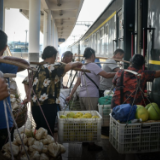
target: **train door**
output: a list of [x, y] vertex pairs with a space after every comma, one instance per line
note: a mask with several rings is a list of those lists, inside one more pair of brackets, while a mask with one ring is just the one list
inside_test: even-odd
[[122, 10], [120, 10], [117, 14], [117, 48], [119, 48], [123, 49], [123, 34], [124, 36], [123, 31], [122, 18]]
[[[156, 4], [159, 4], [159, 0], [148, 0], [148, 25], [150, 29], [146, 30], [145, 34], [148, 36], [147, 41], [148, 42], [147, 46], [148, 56], [147, 54], [148, 64], [148, 69], [151, 70], [160, 70], [160, 34], [160, 9], [159, 5]], [[153, 82], [152, 85], [148, 86], [149, 91], [150, 89], [152, 90], [151, 95], [151, 99], [159, 105], [160, 105], [160, 78], [156, 78]]]

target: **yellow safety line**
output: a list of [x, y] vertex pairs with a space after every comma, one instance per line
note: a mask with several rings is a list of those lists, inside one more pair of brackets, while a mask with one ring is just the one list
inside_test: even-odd
[[86, 39], [88, 38], [94, 33], [106, 23], [116, 14], [116, 11], [110, 15], [103, 23], [96, 28], [93, 32], [89, 34], [90, 35], [85, 38]]
[[149, 64], [151, 64], [160, 65], [160, 61], [150, 60], [149, 59]]

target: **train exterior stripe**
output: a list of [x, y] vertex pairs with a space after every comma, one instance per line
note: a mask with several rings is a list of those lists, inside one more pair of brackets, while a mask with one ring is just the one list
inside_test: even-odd
[[88, 35], [85, 39], [87, 39], [94, 33], [103, 26], [113, 17], [114, 17], [115, 14], [116, 16], [116, 11], [110, 15], [103, 23], [96, 28], [93, 32]]
[[149, 59], [149, 64], [160, 65], [160, 61], [150, 60]]

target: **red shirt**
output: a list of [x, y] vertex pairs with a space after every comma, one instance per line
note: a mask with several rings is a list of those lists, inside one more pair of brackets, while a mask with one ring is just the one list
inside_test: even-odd
[[[135, 96], [135, 100], [134, 103], [134, 104], [138, 105], [138, 104], [142, 105], [143, 103], [142, 93], [139, 89], [136, 94], [137, 83], [137, 80], [135, 75], [131, 73], [124, 71], [123, 84], [123, 102], [128, 103], [132, 105], [134, 98]], [[136, 69], [132, 67], [128, 67], [128, 70], [131, 70], [137, 72], [141, 74], [140, 81], [140, 86], [143, 91], [145, 90], [145, 86], [147, 81], [153, 81], [155, 77], [155, 71], [141, 70]], [[112, 82], [116, 87], [116, 89], [112, 99], [111, 107], [113, 108], [118, 105], [120, 105], [120, 78], [123, 70], [119, 70], [116, 74]], [[135, 93], [136, 95], [136, 98], [135, 95]], [[132, 93], [133, 91], [133, 95]]]

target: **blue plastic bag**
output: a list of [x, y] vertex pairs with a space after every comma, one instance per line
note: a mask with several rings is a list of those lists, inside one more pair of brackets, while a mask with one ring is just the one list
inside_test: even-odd
[[120, 121], [121, 122], [127, 122], [127, 121], [135, 119], [135, 116], [137, 107], [136, 105], [132, 106], [129, 104], [121, 104], [123, 105], [119, 105], [113, 108], [112, 113], [112, 117], [115, 119]]

